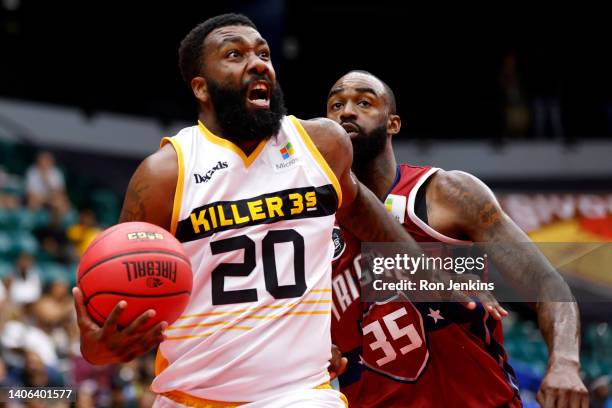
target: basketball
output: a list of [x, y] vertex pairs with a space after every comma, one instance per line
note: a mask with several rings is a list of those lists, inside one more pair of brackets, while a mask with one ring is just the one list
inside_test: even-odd
[[118, 320], [119, 326], [126, 327], [135, 319], [150, 308], [157, 312], [143, 327], [148, 328], [163, 320], [170, 324], [178, 318], [188, 304], [192, 288], [192, 273], [190, 261], [178, 240], [167, 231], [155, 225], [143, 222], [128, 222], [115, 225], [102, 232], [87, 248], [80, 262], [77, 274], [77, 283], [83, 294], [88, 313], [99, 325], [103, 325], [106, 319], [119, 301], [124, 300], [128, 303]]

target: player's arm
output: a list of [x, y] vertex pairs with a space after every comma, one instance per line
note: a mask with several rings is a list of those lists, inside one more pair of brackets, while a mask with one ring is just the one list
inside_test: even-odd
[[[314, 143], [338, 179], [342, 193], [342, 203], [336, 214], [338, 222], [363, 242], [402, 242], [404, 248], [410, 256], [419, 257], [422, 253], [420, 247], [398, 222], [396, 222], [373, 192], [360, 182], [351, 171], [352, 159], [352, 145], [349, 137], [344, 129], [334, 121], [324, 118], [320, 118], [301, 122], [311, 137]], [[464, 293], [460, 292], [446, 293], [454, 300], [461, 303], [469, 309], [474, 309], [477, 304]], [[436, 279], [431, 274], [427, 279]], [[429, 273], [432, 271], [422, 271], [422, 273]]]
[[[531, 242], [527, 236], [503, 211], [491, 190], [482, 182], [468, 173], [456, 171], [439, 171], [433, 177], [427, 190], [427, 199], [438, 221], [443, 224], [438, 228], [458, 234], [465, 235], [474, 242], [487, 242], [487, 254], [506, 279], [516, 287], [536, 287], [539, 299], [549, 299], [552, 293], [563, 299], [573, 299], [569, 288], [562, 278], [535, 245], [524, 245]], [[536, 304], [539, 326], [549, 350], [548, 370], [538, 394], [538, 401], [545, 407], [580, 407], [588, 405], [587, 391], [579, 376], [580, 319], [576, 302], [541, 301]]]
[[[150, 318], [154, 317], [155, 311], [150, 309], [137, 318], [127, 327], [121, 330], [117, 325], [118, 318], [128, 305], [124, 300], [117, 304], [102, 327], [98, 326], [87, 313], [82, 293], [78, 288], [74, 288], [73, 293], [79, 329], [82, 355], [89, 362], [96, 365], [110, 364], [129, 361], [145, 353], [164, 339], [163, 330], [167, 327], [167, 322], [161, 322], [145, 332], [142, 328]], [[127, 190], [119, 222], [140, 221], [152, 223], [169, 230], [171, 221], [173, 200], [178, 173], [177, 155], [171, 145], [166, 145], [141, 163], [132, 177]]]
[[131, 178], [125, 196], [119, 222], [140, 221], [151, 223], [170, 231], [173, 203], [178, 174], [178, 165], [176, 152], [171, 144], [167, 144], [158, 151], [145, 159], [139, 166]]
[[338, 180], [342, 191], [342, 203], [336, 214], [339, 223], [362, 241], [369, 242], [406, 242], [409, 248], [420, 254], [420, 248], [402, 226], [394, 220], [377, 197], [366, 186], [359, 182], [351, 171], [352, 159], [352, 145], [349, 137], [341, 126], [332, 120], [321, 118], [301, 122], [323, 156]]

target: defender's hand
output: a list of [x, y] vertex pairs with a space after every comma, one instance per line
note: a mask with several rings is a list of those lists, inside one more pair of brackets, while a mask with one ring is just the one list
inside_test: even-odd
[[345, 372], [347, 368], [348, 360], [346, 357], [342, 357], [342, 353], [336, 345], [332, 344], [332, 356], [329, 362], [328, 370], [330, 374], [330, 380], [334, 379]]
[[[499, 303], [493, 294], [487, 290], [480, 290], [478, 291], [464, 291], [463, 294], [469, 296], [469, 297], [478, 299], [488, 313], [496, 320], [501, 320], [509, 314]], [[479, 279], [479, 275], [469, 274], [460, 274], [462, 275], [453, 276], [453, 279], [458, 282], [468, 282]], [[473, 310], [476, 307], [471, 307], [465, 304], [463, 305]]]
[[155, 315], [155, 310], [148, 310], [136, 319], [127, 327], [120, 331], [117, 325], [118, 318], [127, 306], [127, 302], [122, 300], [116, 305], [102, 327], [98, 326], [90, 317], [85, 307], [83, 295], [79, 288], [73, 288], [73, 294], [77, 316], [77, 321], [80, 333], [81, 352], [86, 361], [94, 365], [110, 364], [129, 361], [145, 353], [165, 339], [163, 332], [167, 326], [167, 322], [160, 322], [145, 332], [141, 329], [147, 321]]
[[[482, 303], [484, 308], [495, 320], [500, 320], [509, 314], [499, 303], [490, 291], [486, 290], [460, 290], [454, 289], [452, 290], [444, 290], [438, 293], [439, 297], [444, 301], [450, 301], [460, 303], [469, 310], [475, 310], [477, 306], [475, 299]], [[430, 282], [442, 283], [443, 287], [448, 288], [450, 280], [456, 283], [475, 281], [479, 279], [479, 275], [469, 274], [450, 274], [446, 272], [435, 270], [429, 274], [428, 278]], [[423, 294], [417, 293], [415, 300], [418, 301]], [[426, 300], [431, 294], [425, 296]]]
[[589, 404], [588, 392], [579, 375], [578, 370], [575, 364], [567, 364], [557, 363], [550, 366], [542, 382], [536, 398], [538, 403], [544, 408], [588, 408]]

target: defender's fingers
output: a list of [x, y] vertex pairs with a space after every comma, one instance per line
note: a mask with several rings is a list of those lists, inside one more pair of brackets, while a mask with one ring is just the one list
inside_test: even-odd
[[337, 373], [339, 374], [337, 375], [341, 375], [347, 370], [348, 362], [348, 358], [344, 357], [341, 358], [340, 367]]
[[465, 294], [461, 292], [455, 291], [454, 291], [451, 297], [451, 301], [459, 303], [469, 310], [473, 310], [476, 309], [477, 305], [475, 301]]

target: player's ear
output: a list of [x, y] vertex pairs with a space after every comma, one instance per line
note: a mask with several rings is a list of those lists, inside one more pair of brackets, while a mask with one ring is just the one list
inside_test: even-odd
[[394, 114], [390, 114], [387, 123], [387, 134], [394, 135], [398, 134], [401, 128], [401, 120], [399, 116], [399, 115]]
[[202, 103], [205, 103], [209, 101], [209, 95], [207, 86], [207, 82], [205, 78], [200, 76], [195, 76], [191, 81], [191, 87], [194, 95], [196, 99]]

